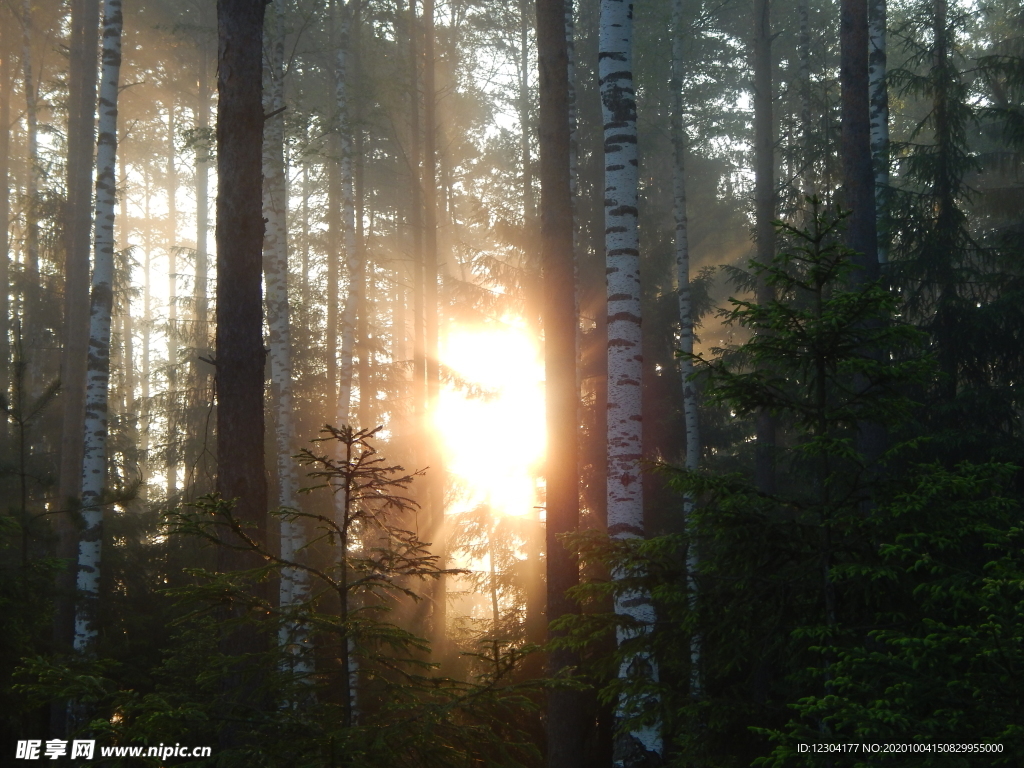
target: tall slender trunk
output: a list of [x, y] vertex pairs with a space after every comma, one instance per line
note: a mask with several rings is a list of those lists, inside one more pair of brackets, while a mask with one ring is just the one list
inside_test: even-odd
[[[219, 59], [218, 64], [217, 157], [218, 181], [216, 237], [217, 254], [216, 361], [218, 471], [216, 489], [222, 498], [234, 500], [234, 516], [244, 525], [253, 526], [249, 535], [261, 542], [266, 542], [267, 492], [264, 457], [264, 365], [261, 256], [264, 231], [262, 208], [262, 147], [264, 116], [262, 105], [262, 52], [264, 3], [260, 0], [218, 0]], [[261, 708], [262, 676], [256, 665], [239, 660], [222, 684], [225, 702], [239, 701], [249, 708]], [[252, 658], [267, 648], [266, 636], [249, 625], [223, 634], [220, 652], [237, 659]], [[233, 571], [253, 567], [258, 560], [246, 551], [218, 547], [219, 571]], [[235, 748], [241, 743], [240, 724], [225, 712], [227, 723], [218, 736], [222, 748]], [[245, 608], [234, 606], [225, 610], [225, 618], [241, 616]]]
[[[209, 326], [209, 289], [208, 284], [209, 262], [208, 242], [209, 230], [209, 185], [210, 155], [207, 143], [210, 114], [209, 46], [206, 40], [201, 38], [198, 44], [198, 83], [195, 119], [200, 141], [196, 147], [195, 168], [195, 191], [197, 204], [196, 227], [195, 274], [193, 288], [193, 316], [192, 341], [194, 348], [190, 357], [190, 391], [188, 395], [190, 404], [190, 432], [197, 430], [199, 434], [190, 434], [185, 458], [187, 478], [192, 497], [208, 493], [211, 470], [207, 445], [210, 438], [207, 413], [213, 398], [209, 361], [212, 357]], [[207, 22], [205, 5], [200, 4], [199, 24], [205, 29]]]
[[814, 195], [814, 163], [812, 109], [811, 101], [812, 93], [810, 58], [810, 46], [811, 42], [808, 0], [799, 0], [797, 7], [799, 22], [798, 51], [798, 85], [800, 92], [800, 141], [803, 150], [801, 180], [801, 193], [804, 198]]
[[[100, 3], [93, 0], [73, 0], [71, 4], [71, 32], [69, 50], [67, 172], [66, 180], [67, 202], [65, 221], [64, 314], [61, 363], [63, 411], [62, 418], [62, 447], [58, 495], [61, 506], [79, 497], [81, 490], [82, 443], [79, 438], [83, 429], [85, 392], [84, 388], [89, 328], [89, 263], [91, 251], [93, 155], [95, 144], [95, 129]], [[69, 559], [74, 556], [74, 530], [65, 516], [59, 516], [59, 557]], [[71, 640], [70, 621], [66, 621], [66, 630], [60, 631], [62, 644]]]
[[528, 0], [519, 0], [520, 23], [519, 38], [518, 107], [520, 126], [520, 145], [523, 168], [523, 192], [524, 222], [528, 228], [534, 214], [534, 203], [531, 152], [529, 70], [529, 39], [528, 35], [530, 23]]
[[[13, 351], [9, 345], [10, 315], [9, 291], [6, 287], [10, 285], [10, 208], [11, 186], [10, 165], [11, 97], [13, 78], [11, 62], [13, 48], [11, 32], [14, 28], [10, 17], [0, 7], [0, 286], [5, 286], [5, 290], [0, 290], [0, 393], [7, 394], [11, 372], [10, 362]], [[0, 446], [6, 446], [7, 426], [6, 418], [0, 426]]]
[[[284, 0], [272, 0], [272, 22], [268, 24], [266, 49], [268, 53], [264, 114], [277, 113], [264, 125], [263, 162], [263, 207], [266, 230], [263, 246], [263, 264], [266, 286], [266, 307], [273, 396], [276, 401], [274, 408], [278, 506], [298, 510], [298, 477], [293, 459], [295, 438], [292, 398], [292, 369], [288, 285], [287, 171], [284, 153], [284, 36]], [[279, 603], [282, 609], [303, 603], [308, 594], [308, 578], [304, 570], [288, 567], [282, 570], [279, 588]], [[279, 643], [293, 652], [293, 671], [306, 674], [311, 669], [302, 648], [309, 642], [307, 632], [299, 623], [289, 622], [279, 630]], [[280, 525], [280, 553], [283, 560], [296, 561], [305, 545], [304, 529], [300, 521], [282, 519]]]
[[[436, 113], [434, 0], [423, 0], [423, 88], [424, 92], [423, 139], [424, 166], [422, 183], [424, 219], [423, 224], [424, 333], [425, 349], [426, 405], [423, 427], [423, 438], [428, 452], [426, 458], [431, 471], [427, 478], [427, 507], [431, 522], [432, 552], [439, 557], [443, 567], [446, 560], [444, 540], [444, 478], [443, 456], [438, 448], [440, 442], [432, 425], [432, 418], [437, 406], [440, 392], [439, 341], [440, 308], [438, 288], [437, 205], [437, 158], [436, 143], [437, 121]], [[446, 580], [443, 576], [435, 580], [431, 620], [435, 653], [445, 654], [447, 614]]]
[[413, 292], [413, 337], [412, 398], [414, 419], [419, 430], [424, 418], [426, 389], [426, 376], [424, 322], [423, 222], [421, 159], [420, 79], [419, 71], [420, 65], [418, 37], [419, 31], [416, 9], [416, 0], [410, 0], [409, 14], [410, 102], [410, 147], [409, 151], [410, 181], [410, 227], [412, 238], [412, 253], [411, 264]]
[[[148, 227], [144, 229], [143, 240], [144, 255], [143, 266], [144, 277], [143, 290], [143, 298], [140, 404], [139, 414], [141, 438], [140, 451], [143, 460], [148, 462], [151, 442], [151, 358], [153, 317], [152, 316], [152, 231]], [[150, 207], [151, 189], [148, 173], [144, 172], [144, 215], [146, 222], [151, 221]], [[143, 487], [143, 492], [147, 493], [148, 485]]]
[[[571, 178], [570, 89], [566, 18], [569, 13], [563, 0], [536, 0], [539, 89], [539, 136], [540, 216], [547, 438], [545, 524], [548, 623], [576, 610], [566, 592], [579, 583], [578, 564], [559, 537], [579, 529], [579, 517], [577, 345], [577, 317], [575, 303], [567, 299], [575, 294], [574, 231]], [[547, 765], [551, 768], [580, 768], [584, 762], [585, 720], [582, 693], [554, 688], [547, 693]], [[556, 649], [548, 655], [548, 671], [552, 676], [578, 664], [578, 656], [568, 649]]]
[[165, 180], [168, 209], [166, 250], [168, 261], [168, 316], [167, 339], [167, 445], [165, 463], [167, 499], [172, 499], [177, 492], [178, 407], [177, 374], [179, 332], [178, 321], [177, 273], [178, 269], [177, 250], [177, 208], [176, 199], [178, 183], [175, 159], [175, 110], [173, 102], [167, 104], [168, 114], [168, 150]]
[[75, 614], [74, 650], [82, 654], [92, 652], [97, 635], [96, 612], [99, 596], [100, 566], [103, 531], [103, 509], [101, 505], [107, 470], [108, 401], [111, 321], [114, 269], [114, 221], [115, 215], [118, 91], [121, 56], [122, 13], [120, 0], [104, 0], [102, 64], [97, 152], [96, 202], [94, 259], [90, 305], [90, 327], [86, 390], [84, 444], [82, 472], [82, 514], [84, 525], [79, 539], [77, 574], [77, 587], [80, 597]]
[[871, 150], [874, 173], [878, 263], [883, 266], [888, 260], [888, 241], [885, 221], [889, 181], [889, 115], [888, 92], [886, 80], [887, 66], [887, 0], [869, 0], [868, 9], [869, 41], [870, 46], [868, 75], [870, 92], [869, 96], [870, 110], [869, 118]]
[[[679, 347], [684, 356], [680, 362], [686, 445], [685, 468], [694, 472], [699, 468], [700, 442], [696, 388], [690, 378], [694, 372], [693, 360], [687, 356], [693, 353], [693, 321], [691, 295], [685, 167], [685, 137], [683, 123], [683, 108], [682, 85], [684, 73], [683, 36], [683, 0], [673, 0], [672, 11], [673, 46], [671, 87], [673, 100], [671, 126], [674, 155], [673, 180], [673, 206], [675, 225], [675, 251], [680, 329]], [[695, 610], [697, 595], [696, 572], [699, 564], [695, 525], [693, 519], [695, 501], [693, 495], [688, 493], [683, 500], [684, 525], [690, 539], [687, 555], [687, 576], [690, 608]], [[690, 695], [695, 698], [700, 694], [701, 684], [700, 669], [701, 647], [700, 637], [695, 634], [690, 641], [691, 668], [690, 681]]]
[[340, 144], [341, 202], [341, 215], [348, 289], [341, 317], [341, 335], [337, 411], [337, 423], [349, 424], [353, 375], [353, 353], [355, 338], [356, 310], [363, 284], [363, 271], [355, 236], [355, 209], [353, 175], [352, 130], [350, 115], [349, 62], [353, 10], [350, 4], [335, 0], [334, 6], [340, 21], [340, 38], [336, 56], [335, 83], [336, 110], [338, 114], [336, 124]]
[[875, 279], [878, 275], [878, 260], [875, 203], [875, 178], [872, 160], [869, 109], [869, 37], [867, 0], [841, 0], [840, 13], [840, 34], [841, 56], [840, 73], [842, 112], [841, 139], [841, 154], [843, 185], [843, 205], [852, 212], [847, 220], [846, 245], [856, 252], [855, 261], [861, 268], [854, 273], [854, 280], [862, 282]]
[[357, 119], [354, 147], [355, 153], [354, 186], [356, 231], [355, 236], [359, 262], [363, 265], [363, 283], [358, 293], [356, 337], [356, 349], [358, 356], [358, 366], [357, 373], [359, 392], [358, 423], [361, 427], [369, 427], [374, 416], [371, 410], [375, 399], [372, 376], [373, 342], [371, 338], [370, 303], [366, 288], [373, 285], [372, 269], [367, 277], [367, 251], [364, 227], [365, 205], [365, 192], [364, 188], [365, 174], [364, 141], [363, 131]]
[[[775, 248], [775, 232], [773, 224], [775, 217], [774, 148], [774, 129], [772, 99], [773, 84], [772, 67], [770, 0], [755, 0], [753, 54], [755, 184], [755, 217], [756, 257], [758, 262], [768, 265], [773, 257]], [[776, 436], [775, 421], [767, 410], [761, 408], [756, 415], [755, 482], [762, 492], [773, 493], [775, 489], [775, 458]], [[756, 295], [758, 303], [765, 304], [771, 301], [773, 293], [764, 275], [757, 284]]]
[[[608, 532], [615, 540], [644, 537], [643, 488], [640, 462], [642, 457], [642, 384], [641, 295], [639, 267], [637, 120], [632, 67], [632, 38], [633, 4], [627, 0], [601, 0], [599, 75], [604, 129], [605, 199], [605, 247], [607, 282], [607, 360], [608, 368], [607, 427], [608, 473], [607, 482]], [[659, 759], [663, 747], [658, 723], [620, 734], [615, 747], [614, 764], [628, 768]], [[649, 632], [656, 618], [649, 594], [636, 590], [624, 590], [615, 598], [614, 613], [638, 622], [638, 630], [617, 630], [617, 640], [621, 645], [638, 632]], [[656, 681], [658, 671], [653, 658], [634, 655], [620, 665], [619, 676], [624, 679], [642, 669]], [[620, 715], [627, 704], [620, 700]]]
[[26, 184], [25, 235], [23, 266], [24, 275], [23, 290], [23, 332], [33, 350], [29, 360], [29, 371], [27, 387], [30, 391], [35, 387], [39, 365], [39, 345], [35, 337], [39, 330], [37, 326], [37, 311], [41, 293], [39, 266], [39, 222], [41, 169], [38, 153], [38, 89], [34, 78], [32, 49], [33, 37], [31, 0], [22, 0], [22, 72], [25, 103], [27, 176]]

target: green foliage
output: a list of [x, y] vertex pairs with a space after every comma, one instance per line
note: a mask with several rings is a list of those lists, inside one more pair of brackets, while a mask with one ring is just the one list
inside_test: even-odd
[[[416, 504], [403, 494], [417, 475], [384, 461], [372, 443], [377, 430], [326, 427], [323, 440], [333, 451], [304, 450], [298, 460], [313, 467], [311, 492], [326, 489], [345, 497], [339, 517], [276, 509], [276, 517], [306, 522], [318, 532], [297, 560], [282, 560], [235, 517], [231, 504], [213, 495], [166, 516], [166, 532], [169, 540], [199, 540], [252, 552], [263, 564], [246, 571], [221, 572], [208, 568], [189, 568], [190, 583], [164, 590], [176, 602], [169, 640], [144, 681], [126, 660], [35, 658], [22, 665], [19, 691], [39, 703], [71, 700], [88, 707], [93, 719], [82, 728], [104, 745], [169, 744], [214, 745], [209, 760], [188, 759], [190, 765], [245, 766], [416, 766], [520, 766], [536, 764], [538, 753], [523, 727], [531, 722], [536, 685], [511, 682], [520, 656], [506, 653], [505, 664], [470, 682], [439, 676], [429, 657], [429, 644], [404, 625], [402, 604], [420, 600], [416, 583], [446, 573], [407, 524]], [[301, 626], [304, 648], [270, 642], [265, 649], [240, 656], [226, 646], [223, 638], [241, 630], [267, 638], [281, 637], [281, 630]], [[284, 607], [267, 596], [283, 568], [301, 569], [313, 579], [306, 600]], [[219, 749], [220, 734], [228, 724], [237, 729], [238, 745]], [[237, 694], [239, 679], [255, 681], [244, 701]], [[123, 765], [164, 764], [155, 759], [123, 758]], [[297, 652], [306, 656], [306, 666], [296, 665]]]

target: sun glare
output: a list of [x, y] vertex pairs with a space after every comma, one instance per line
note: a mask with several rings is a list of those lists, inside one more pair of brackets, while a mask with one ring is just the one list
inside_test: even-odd
[[440, 359], [455, 374], [442, 390], [436, 414], [436, 425], [444, 446], [448, 471], [458, 477], [467, 488], [467, 497], [455, 502], [461, 510], [486, 502], [497, 512], [510, 515], [525, 515], [538, 505], [537, 487], [545, 443], [543, 386], [543, 368], [537, 344], [524, 329], [504, 324], [495, 328], [455, 328], [449, 334]]

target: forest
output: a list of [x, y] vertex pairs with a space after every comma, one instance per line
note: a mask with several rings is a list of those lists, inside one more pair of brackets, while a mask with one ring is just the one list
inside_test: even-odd
[[1004, 0], [133, 0], [3, 0], [0, 10], [0, 764], [328, 768], [853, 768], [859, 766], [1016, 766], [1024, 763], [1024, 222], [1024, 3]]

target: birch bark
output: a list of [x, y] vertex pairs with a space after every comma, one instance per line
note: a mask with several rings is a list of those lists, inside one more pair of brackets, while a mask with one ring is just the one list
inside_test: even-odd
[[[642, 378], [641, 299], [639, 267], [637, 120], [632, 68], [632, 3], [627, 0], [601, 0], [599, 75], [604, 130], [605, 192], [605, 246], [607, 281], [608, 440], [608, 472], [607, 485], [608, 529], [611, 536], [620, 539], [644, 537], [642, 481], [640, 462], [642, 455]], [[640, 765], [661, 755], [662, 743], [659, 726], [653, 725], [635, 729], [617, 739], [614, 755], [615, 765], [626, 767]], [[615, 612], [636, 622], [639, 630], [618, 629], [617, 638], [620, 645], [639, 632], [649, 631], [656, 618], [649, 594], [634, 590], [616, 596]], [[658, 673], [654, 660], [639, 653], [623, 660], [618, 674], [622, 678], [644, 675], [656, 681]], [[619, 700], [619, 716], [626, 715], [626, 702]]]
[[104, 0], [102, 65], [97, 153], [97, 163], [94, 261], [90, 305], [90, 334], [87, 373], [84, 445], [82, 476], [82, 514], [84, 522], [78, 549], [77, 589], [81, 597], [75, 616], [74, 649], [81, 654], [91, 652], [96, 636], [95, 614], [99, 593], [103, 509], [101, 505], [106, 476], [106, 458], [111, 318], [113, 291], [113, 265], [118, 86], [121, 61], [121, 39], [122, 23], [121, 0]]
[[[288, 286], [287, 189], [286, 165], [284, 155], [284, 54], [284, 0], [273, 0], [266, 29], [267, 60], [264, 96], [264, 113], [275, 115], [265, 122], [263, 150], [263, 209], [266, 226], [263, 245], [263, 264], [266, 287], [266, 307], [273, 396], [275, 400], [275, 441], [279, 507], [298, 509], [298, 478], [293, 458], [295, 441], [291, 383], [292, 371]], [[293, 622], [283, 625], [279, 632], [279, 643], [293, 654], [292, 669], [299, 674], [311, 672], [307, 654], [302, 653], [309, 640], [302, 625]], [[308, 578], [304, 570], [286, 567], [282, 570], [279, 588], [279, 603], [282, 609], [303, 603], [308, 594]], [[283, 560], [296, 561], [305, 545], [304, 530], [299, 522], [282, 518], [280, 525], [280, 552]]]

